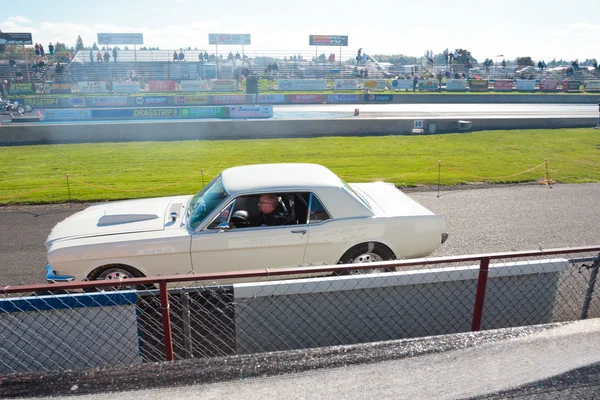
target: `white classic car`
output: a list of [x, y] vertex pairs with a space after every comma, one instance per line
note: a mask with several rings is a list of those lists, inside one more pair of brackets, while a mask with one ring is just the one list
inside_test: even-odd
[[[445, 218], [431, 212], [387, 182], [347, 184], [324, 166], [312, 164], [265, 164], [235, 167], [225, 170], [195, 195], [155, 198], [105, 203], [92, 206], [69, 217], [55, 226], [46, 241], [49, 263], [46, 267], [46, 280], [53, 281], [113, 279], [186, 273], [210, 273], [270, 268], [365, 262], [426, 256], [447, 240]], [[271, 218], [264, 218], [263, 199], [273, 200]]]

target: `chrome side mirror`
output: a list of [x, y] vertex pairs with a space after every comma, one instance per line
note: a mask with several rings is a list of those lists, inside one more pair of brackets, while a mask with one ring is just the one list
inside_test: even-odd
[[220, 223], [217, 227], [218, 230], [219, 228], [219, 232], [225, 232], [230, 230], [230, 226], [228, 222], [222, 222], [224, 223]]

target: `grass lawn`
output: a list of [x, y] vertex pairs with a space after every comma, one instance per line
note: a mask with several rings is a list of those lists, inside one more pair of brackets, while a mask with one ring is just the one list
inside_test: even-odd
[[545, 165], [526, 173], [522, 172], [544, 163], [547, 157], [550, 178], [563, 183], [600, 182], [600, 132], [593, 129], [563, 129], [558, 130], [533, 130], [487, 131], [471, 133], [420, 136], [336, 137], [305, 139], [277, 139], [210, 141], [112, 143], [44, 145], [0, 147], [0, 204], [65, 202], [69, 199], [65, 175], [70, 174], [71, 199], [77, 201], [93, 201], [195, 193], [202, 185], [202, 168], [205, 183], [224, 168], [247, 164], [283, 162], [311, 162], [325, 165], [349, 182], [383, 180], [404, 186], [438, 183], [438, 159], [442, 162], [440, 182], [443, 186], [472, 182], [495, 182], [499, 183], [535, 181], [544, 178]]

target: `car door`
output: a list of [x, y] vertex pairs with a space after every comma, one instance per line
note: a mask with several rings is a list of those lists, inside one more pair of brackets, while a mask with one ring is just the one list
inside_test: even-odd
[[209, 227], [193, 233], [191, 241], [191, 255], [193, 270], [198, 273], [238, 271], [282, 267], [294, 267], [302, 265], [308, 234], [307, 224], [295, 225], [250, 227], [240, 227], [228, 229], [217, 228], [218, 224], [228, 220], [234, 209], [234, 203], [231, 203], [222, 209], [221, 213]]

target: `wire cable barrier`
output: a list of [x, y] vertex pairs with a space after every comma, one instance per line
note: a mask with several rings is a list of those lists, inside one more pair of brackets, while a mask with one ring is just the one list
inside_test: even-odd
[[[548, 163], [547, 159], [542, 163], [537, 165], [526, 170], [509, 175], [488, 177], [472, 174], [449, 166], [439, 161], [431, 165], [416, 171], [408, 172], [404, 174], [378, 178], [372, 177], [355, 177], [339, 175], [342, 179], [361, 181], [375, 181], [379, 180], [388, 181], [396, 181], [405, 177], [419, 174], [433, 169], [438, 166], [438, 187], [440, 186], [441, 170], [442, 168], [454, 173], [461, 175], [484, 180], [490, 182], [517, 177], [545, 167], [545, 173], [544, 177], [540, 182], [544, 184], [550, 185], [555, 182], [548, 177]], [[153, 187], [134, 189], [111, 187], [104, 185], [93, 184], [76, 178], [68, 174], [63, 178], [43, 187], [25, 192], [11, 195], [0, 196], [0, 200], [18, 198], [43, 191], [57, 185], [66, 180], [68, 195], [68, 201], [71, 202], [71, 190], [70, 183], [74, 182], [78, 184], [96, 189], [121, 193], [135, 193], [152, 191], [166, 188], [176, 186], [202, 176], [202, 187], [206, 183], [204, 178], [210, 178], [215, 177], [205, 173], [203, 169], [201, 171], [181, 180]]]

